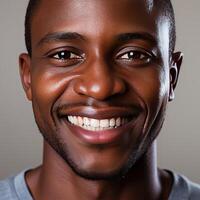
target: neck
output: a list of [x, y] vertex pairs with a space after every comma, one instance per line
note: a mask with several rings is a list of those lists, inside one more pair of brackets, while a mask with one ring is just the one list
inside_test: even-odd
[[82, 178], [75, 174], [62, 158], [46, 143], [44, 143], [44, 151], [43, 162], [42, 166], [38, 168], [27, 173], [26, 178], [27, 182], [32, 193], [35, 199], [39, 200], [42, 199], [46, 199], [50, 200], [57, 199], [67, 199], [74, 200], [83, 199], [99, 200], [97, 199], [106, 200], [114, 200], [149, 199], [159, 199], [161, 194], [161, 180], [160, 175], [157, 168], [156, 149], [156, 142], [154, 142], [147, 152], [134, 166], [130, 171], [128, 175], [122, 179], [118, 180], [108, 180], [110, 181], [102, 180], [95, 181], [93, 180], [89, 180]]

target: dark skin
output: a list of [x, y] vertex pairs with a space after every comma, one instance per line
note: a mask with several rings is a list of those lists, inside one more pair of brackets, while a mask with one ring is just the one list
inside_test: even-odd
[[[73, 200], [84, 199], [119, 200], [146, 199], [150, 200], [167, 199], [169, 195], [172, 183], [172, 178], [166, 171], [157, 169], [156, 160], [156, 144], [155, 139], [161, 128], [164, 118], [166, 103], [174, 98], [174, 92], [182, 59], [181, 53], [169, 54], [169, 26], [167, 18], [163, 16], [158, 7], [148, 11], [148, 1], [134, 0], [119, 1], [111, 0], [107, 1], [93, 0], [82, 1], [68, 0], [53, 1], [42, 0], [32, 22], [32, 57], [25, 53], [20, 55], [20, 71], [22, 83], [28, 99], [32, 102], [36, 122], [44, 138], [44, 151], [43, 162], [41, 166], [26, 173], [27, 184], [34, 199], [39, 200], [46, 199]], [[66, 119], [68, 115], [99, 119], [108, 119], [127, 116], [129, 120], [128, 124], [102, 132], [86, 131], [69, 123]]]

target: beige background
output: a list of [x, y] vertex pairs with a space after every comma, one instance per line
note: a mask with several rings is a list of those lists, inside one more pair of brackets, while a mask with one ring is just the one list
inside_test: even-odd
[[[23, 32], [23, 26], [25, 10], [28, 0], [0, 0], [0, 178], [3, 178], [11, 174], [15, 174], [22, 169], [37, 165], [41, 162], [42, 140], [35, 125], [32, 113], [31, 104], [26, 101], [20, 82], [18, 72], [18, 56], [20, 52], [25, 51]], [[199, 129], [200, 123], [199, 111], [200, 93], [199, 91], [200, 81], [199, 51], [200, 41], [200, 16], [199, 11], [200, 5], [200, 1], [196, 0], [173, 0], [176, 13], [178, 41], [176, 49], [184, 51], [185, 57], [179, 82], [176, 92], [176, 98], [174, 102], [170, 103], [167, 116], [166, 122], [158, 140], [158, 160], [159, 166], [177, 171], [186, 175], [194, 181], [200, 183], [200, 133]]]

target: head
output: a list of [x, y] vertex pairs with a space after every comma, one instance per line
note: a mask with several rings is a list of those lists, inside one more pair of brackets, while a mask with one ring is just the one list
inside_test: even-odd
[[163, 124], [167, 103], [174, 98], [174, 91], [177, 81], [182, 58], [181, 53], [174, 53], [175, 39], [175, 26], [173, 9], [169, 0], [127, 0], [123, 1], [89, 0], [84, 1], [66, 0], [56, 1], [36, 0], [30, 1], [27, 11], [25, 27], [25, 36], [28, 53], [20, 54], [20, 71], [22, 81], [27, 97], [32, 103], [35, 119], [41, 133], [46, 141], [55, 151], [75, 172], [85, 178], [96, 179], [108, 178], [127, 173], [145, 154], [157, 136]]
[[[176, 34], [175, 19], [173, 7], [171, 3], [171, 0], [158, 0], [158, 3], [162, 11], [164, 16], [166, 16], [169, 20], [169, 39], [170, 45], [169, 49], [170, 53], [173, 53], [175, 47], [176, 39]], [[32, 51], [31, 38], [31, 25], [32, 19], [41, 1], [42, 0], [29, 0], [29, 2], [26, 13], [25, 22], [25, 41], [27, 50], [29, 54], [30, 56]], [[154, 4], [154, 0], [146, 0], [146, 1], [147, 10], [148, 8], [150, 13], [155, 5]]]

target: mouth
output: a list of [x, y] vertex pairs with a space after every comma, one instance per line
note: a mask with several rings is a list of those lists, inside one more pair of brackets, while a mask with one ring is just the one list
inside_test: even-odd
[[68, 122], [72, 124], [73, 125], [80, 127], [86, 130], [93, 131], [101, 131], [106, 130], [115, 129], [128, 123], [132, 120], [132, 117], [121, 117], [105, 119], [98, 119], [85, 117], [79, 116], [68, 116], [67, 118]]
[[133, 109], [124, 108], [110, 108], [94, 109], [91, 107], [86, 107], [79, 109], [75, 108], [66, 110], [62, 110], [59, 115], [62, 122], [63, 122], [64, 133], [67, 133], [65, 127], [67, 127], [73, 135], [77, 137], [81, 141], [87, 144], [114, 144], [119, 143], [124, 139], [130, 136], [130, 134], [134, 128], [139, 118], [141, 111], [142, 110], [136, 109], [133, 112]]

